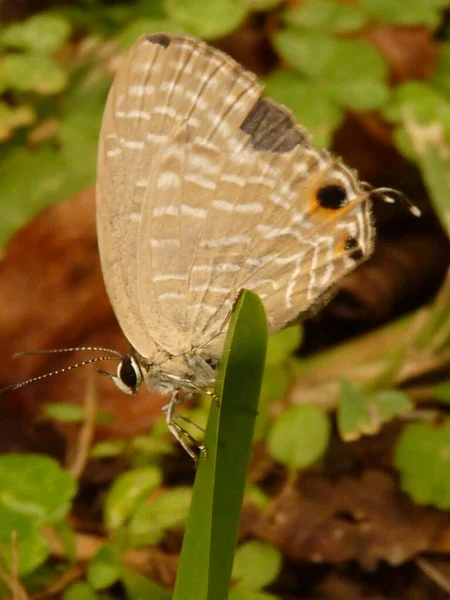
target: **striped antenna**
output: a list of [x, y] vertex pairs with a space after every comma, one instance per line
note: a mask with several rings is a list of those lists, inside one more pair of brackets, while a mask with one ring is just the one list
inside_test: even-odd
[[0, 396], [28, 385], [57, 375], [62, 374], [86, 365], [106, 360], [123, 360], [125, 356], [117, 351], [103, 348], [87, 346], [88, 347], [80, 347], [60, 349], [55, 349], [39, 351], [30, 351], [20, 352], [13, 355], [13, 358], [19, 358], [27, 356], [36, 355], [60, 353], [79, 351], [101, 351], [108, 352], [111, 354], [105, 356], [95, 357], [51, 372], [28, 379], [18, 383], [6, 386], [0, 389]]

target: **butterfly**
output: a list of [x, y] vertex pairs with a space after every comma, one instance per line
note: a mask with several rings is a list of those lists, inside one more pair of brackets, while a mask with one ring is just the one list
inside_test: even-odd
[[119, 358], [117, 374], [108, 376], [126, 393], [135, 394], [143, 382], [151, 390], [171, 397], [166, 409], [168, 428], [195, 460], [196, 456], [190, 444], [193, 440], [177, 420], [176, 409], [184, 393], [193, 394], [210, 389], [214, 382], [233, 306], [242, 289], [251, 289], [260, 296], [266, 311], [270, 333], [276, 333], [299, 316], [322, 303], [339, 280], [372, 254], [374, 239], [371, 204], [375, 193], [391, 201], [388, 188], [373, 189], [359, 180], [355, 172], [325, 150], [315, 149], [306, 130], [295, 122], [289, 109], [266, 97], [255, 76], [225, 54], [199, 40], [186, 36], [161, 33], [139, 37], [120, 67], [108, 95], [100, 133], [96, 195], [96, 216], [100, 258], [104, 281], [115, 315], [133, 350], [126, 356], [116, 352], [72, 366], [109, 358]]

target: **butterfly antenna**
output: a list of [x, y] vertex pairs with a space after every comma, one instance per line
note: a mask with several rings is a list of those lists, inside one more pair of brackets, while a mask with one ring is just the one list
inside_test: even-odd
[[368, 191], [368, 195], [373, 199], [377, 197], [382, 199], [385, 203], [394, 203], [397, 201], [399, 201], [406, 205], [411, 214], [416, 217], [420, 217], [422, 213], [420, 209], [415, 205], [401, 192], [395, 189], [387, 187], [372, 188], [370, 184], [364, 183], [364, 188]]
[[24, 351], [13, 354], [13, 358], [20, 358], [28, 356], [39, 355], [51, 354], [62, 353], [66, 353], [80, 351], [93, 351], [106, 352], [111, 354], [117, 358], [122, 359], [124, 355], [121, 353], [115, 350], [107, 348], [91, 346], [82, 346], [78, 347], [67, 348], [57, 349], [42, 350], [32, 351]]
[[[30, 384], [36, 382], [64, 373], [65, 373], [83, 366], [106, 360], [116, 360], [123, 357], [121, 354], [114, 351], [112, 355], [108, 355], [92, 358], [54, 371], [28, 379], [19, 383], [9, 385], [0, 389], [0, 396]], [[55, 351], [41, 352], [35, 352], [39, 354], [58, 352], [56, 349]], [[21, 354], [36, 354], [32, 352], [31, 352], [29, 353], [18, 353]]]

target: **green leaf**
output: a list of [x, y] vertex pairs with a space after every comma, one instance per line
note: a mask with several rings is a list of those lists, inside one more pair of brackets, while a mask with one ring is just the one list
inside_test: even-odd
[[47, 418], [56, 420], [65, 423], [72, 423], [83, 422], [85, 418], [85, 411], [83, 407], [75, 404], [69, 403], [62, 402], [58, 403], [53, 403], [45, 405], [42, 416]]
[[271, 594], [263, 592], [257, 592], [245, 589], [246, 588], [234, 588], [229, 592], [228, 600], [280, 600], [280, 598]]
[[[2, 176], [0, 180], [0, 207], [2, 218], [0, 222], [0, 242], [4, 242], [9, 236], [14, 231], [35, 213], [49, 203], [61, 198], [61, 186], [64, 179], [65, 165], [59, 153], [49, 146], [41, 146], [34, 151], [30, 151], [24, 147], [19, 147], [9, 151], [7, 155], [2, 155]], [[25, 172], [28, 177], [23, 177]]]
[[109, 491], [104, 504], [104, 521], [105, 527], [112, 532], [122, 526], [130, 517], [139, 505], [148, 497], [151, 492], [160, 487], [162, 479], [161, 470], [153, 466], [148, 466], [130, 470], [124, 473], [115, 480]]
[[34, 109], [27, 105], [12, 106], [0, 100], [0, 141], [4, 141], [12, 135], [14, 129], [32, 124], [36, 119], [36, 115]]
[[24, 515], [41, 525], [52, 524], [62, 519], [70, 509], [72, 499], [76, 491], [76, 482], [70, 474], [62, 469], [55, 460], [43, 455], [35, 454], [18, 455], [14, 454], [0, 456], [0, 505], [20, 515]]
[[54, 524], [52, 528], [58, 539], [64, 551], [65, 556], [73, 563], [75, 563], [77, 559], [76, 552], [76, 538], [75, 533], [73, 529], [70, 524], [62, 520], [61, 522]]
[[8, 507], [0, 504], [0, 542], [2, 553], [9, 570], [12, 569], [13, 561], [12, 540], [13, 532], [16, 537], [16, 550], [18, 558], [18, 563], [19, 573], [21, 576], [30, 573], [42, 564], [47, 559], [49, 552], [48, 543], [41, 536], [39, 530], [39, 524], [32, 518], [29, 515], [12, 510]]
[[103, 545], [97, 552], [89, 564], [87, 574], [87, 581], [94, 590], [101, 590], [109, 587], [119, 580], [122, 574], [122, 564], [118, 550], [110, 545]]
[[433, 29], [437, 27], [441, 21], [439, 10], [448, 7], [448, 0], [428, 0], [424, 2], [423, 0], [409, 0], [406, 7], [404, 0], [360, 0], [360, 7], [369, 14], [371, 18], [376, 20], [381, 23], [403, 25], [425, 25]]
[[438, 400], [447, 404], [450, 404], [450, 380], [446, 380], [448, 381], [444, 381], [439, 384], [435, 386], [434, 391], [436, 396]]
[[337, 422], [340, 435], [346, 441], [353, 441], [364, 435], [373, 435], [379, 432], [383, 424], [400, 415], [406, 414], [414, 407], [406, 393], [396, 390], [384, 390], [369, 394], [363, 394], [348, 381], [343, 380], [341, 387], [341, 393], [337, 416]]
[[284, 0], [242, 0], [245, 5], [249, 11], [256, 12], [264, 12], [272, 10], [281, 4]]
[[180, 562], [173, 600], [223, 600], [227, 598], [246, 477], [265, 357], [267, 338], [267, 325], [263, 305], [256, 294], [244, 290], [238, 301], [230, 321], [220, 372], [216, 385], [215, 392], [220, 399], [220, 407], [212, 403], [204, 442], [208, 452], [207, 460], [201, 457], [194, 486], [194, 493], [184, 538]]
[[349, 33], [361, 30], [367, 24], [367, 16], [363, 14], [358, 6], [337, 2], [334, 0], [305, 0], [304, 2], [288, 10], [283, 13], [283, 21], [289, 27], [304, 27], [307, 29], [316, 29], [321, 32], [340, 33]]
[[350, 76], [349, 80], [332, 82], [325, 84], [328, 93], [336, 102], [345, 107], [352, 110], [361, 111], [373, 110], [379, 108], [387, 102], [390, 93], [388, 87], [384, 82], [368, 79], [352, 80]]
[[79, 581], [72, 584], [64, 590], [63, 597], [62, 595], [63, 600], [100, 600], [100, 596], [90, 587], [88, 583], [81, 581]]
[[113, 440], [105, 440], [96, 444], [91, 448], [90, 455], [93, 458], [107, 458], [119, 456], [125, 453], [128, 449], [129, 445], [127, 441], [118, 439], [117, 440], [111, 439]]
[[155, 498], [141, 505], [132, 516], [127, 529], [127, 539], [128, 545], [135, 547], [156, 544], [160, 541], [166, 531], [167, 530], [185, 522], [187, 517], [192, 496], [192, 492], [191, 488], [181, 486], [167, 491]]
[[245, 543], [238, 547], [235, 556], [232, 575], [233, 579], [237, 580], [236, 585], [249, 590], [257, 591], [273, 583], [279, 574], [282, 563], [282, 557], [280, 552], [275, 546], [265, 543], [257, 541], [251, 541]]
[[25, 54], [11, 54], [4, 56], [0, 66], [0, 91], [8, 89], [12, 89], [29, 92], [36, 92], [45, 95], [55, 94], [63, 90], [67, 83], [67, 75], [51, 58], [44, 55], [23, 53]]
[[417, 504], [431, 504], [443, 510], [450, 510], [450, 421], [446, 420], [442, 426], [438, 427], [423, 423], [412, 424], [405, 427], [395, 448], [395, 465], [400, 474], [401, 484], [401, 489], [411, 496]]
[[391, 101], [387, 107], [383, 110], [383, 115], [389, 120], [403, 125], [406, 122], [416, 122], [420, 125], [438, 124], [442, 129], [447, 140], [450, 140], [450, 99], [438, 90], [433, 88], [428, 84], [413, 81], [402, 84], [396, 87]]
[[309, 80], [302, 76], [291, 71], [279, 69], [266, 80], [265, 93], [292, 110], [297, 123], [306, 128], [313, 138], [316, 146], [331, 146], [333, 133], [343, 121], [344, 112], [327, 94], [319, 83]]
[[61, 48], [70, 36], [71, 28], [70, 22], [67, 19], [60, 15], [50, 13], [42, 12], [22, 22], [12, 24], [6, 27], [1, 38], [3, 44], [11, 47], [29, 50], [39, 53], [50, 54]]
[[88, 73], [72, 86], [66, 100], [60, 130], [60, 138], [62, 145], [62, 151], [66, 167], [66, 171], [69, 182], [66, 191], [69, 196], [94, 183], [96, 169], [98, 140], [100, 128], [106, 97], [111, 82], [109, 76], [102, 74], [94, 78]]
[[122, 581], [126, 591], [127, 600], [171, 600], [172, 595], [170, 590], [166, 589], [133, 570], [124, 568], [124, 571]]
[[270, 337], [268, 341], [265, 367], [276, 366], [284, 363], [289, 356], [300, 346], [301, 340], [301, 328], [298, 326], [293, 326], [285, 329]]
[[281, 56], [289, 63], [310, 77], [322, 86], [326, 94], [339, 104], [346, 107], [359, 110], [366, 110], [380, 107], [387, 100], [389, 93], [387, 82], [388, 67], [382, 56], [373, 46], [362, 40], [342, 40], [332, 36], [319, 36], [299, 30], [284, 30], [275, 34], [274, 43]]
[[239, 0], [188, 0], [166, 0], [165, 7], [168, 15], [172, 21], [186, 32], [206, 39], [210, 39], [224, 36], [230, 33], [242, 24], [247, 14], [247, 10], [244, 4]]
[[443, 93], [448, 97], [450, 97], [450, 78], [448, 75], [450, 71], [450, 41], [439, 44], [439, 53], [436, 59], [435, 69], [435, 73], [429, 82], [434, 87]]
[[304, 469], [318, 460], [326, 450], [330, 435], [330, 422], [328, 416], [321, 409], [314, 405], [302, 405], [288, 407], [274, 423], [269, 435], [268, 444], [270, 454], [277, 460], [291, 469]]
[[273, 43], [277, 51], [284, 60], [298, 69], [305, 74], [313, 78], [320, 78], [323, 74], [332, 60], [338, 46], [340, 42], [335, 37], [323, 35], [321, 36], [308, 32], [308, 33], [301, 30], [288, 29], [276, 32], [273, 38]]

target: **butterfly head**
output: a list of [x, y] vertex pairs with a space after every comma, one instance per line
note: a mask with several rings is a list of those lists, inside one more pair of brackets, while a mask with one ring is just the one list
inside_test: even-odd
[[99, 373], [110, 378], [121, 391], [129, 395], [135, 395], [139, 390], [143, 379], [143, 375], [139, 363], [136, 358], [129, 354], [125, 354], [120, 361], [117, 368], [117, 374], [113, 375], [103, 370], [99, 370]]

